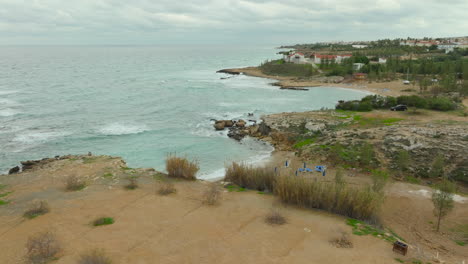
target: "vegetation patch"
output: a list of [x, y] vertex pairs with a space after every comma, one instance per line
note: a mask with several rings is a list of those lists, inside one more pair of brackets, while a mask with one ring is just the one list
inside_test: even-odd
[[47, 202], [45, 201], [40, 201], [40, 202], [33, 204], [33, 206], [28, 210], [24, 213], [24, 217], [31, 219], [32, 219], [38, 216], [43, 215], [49, 212], [50, 212], [50, 208]]
[[214, 205], [218, 204], [221, 197], [221, 191], [218, 185], [214, 183], [213, 182], [205, 192], [204, 191], [203, 198], [203, 203], [209, 205]]
[[302, 148], [304, 146], [309, 145], [315, 143], [316, 138], [307, 138], [309, 139], [305, 139], [300, 141], [296, 143], [293, 147], [297, 149]]
[[274, 225], [283, 225], [287, 223], [287, 221], [286, 219], [278, 209], [272, 209], [265, 217], [265, 221], [267, 224]]
[[105, 173], [101, 176], [104, 178], [112, 178], [114, 176], [113, 173], [108, 172], [106, 173]]
[[393, 243], [396, 241], [400, 240], [404, 241], [403, 239], [396, 235], [393, 231], [389, 232], [386, 232], [380, 229], [374, 227], [362, 221], [354, 219], [349, 218], [346, 222], [347, 224], [348, 225], [352, 227], [352, 233], [355, 235], [363, 236], [364, 235], [372, 235], [372, 236], [380, 238], [391, 243]]
[[162, 182], [159, 186], [157, 192], [158, 194], [163, 196], [168, 195], [174, 193], [176, 193], [176, 189], [173, 183], [167, 182]]
[[310, 77], [314, 75], [316, 71], [311, 64], [301, 64], [287, 63], [282, 60], [278, 60], [268, 61], [263, 63], [258, 67], [263, 73], [268, 75], [283, 76], [306, 77]]
[[78, 264], [111, 264], [112, 260], [105, 254], [104, 250], [100, 249], [95, 249], [81, 255]]
[[99, 218], [93, 221], [93, 226], [100, 226], [113, 224], [115, 222], [113, 218], [109, 217], [101, 217], [103, 218]]
[[6, 200], [4, 200], [0, 199], [0, 207], [2, 205], [6, 205], [10, 203], [10, 201]]
[[266, 167], [255, 167], [251, 165], [241, 164], [235, 162], [226, 168], [225, 181], [233, 183], [241, 187], [255, 190], [260, 191], [272, 191], [274, 186], [275, 177], [276, 175], [274, 169]]
[[129, 184], [125, 185], [125, 189], [132, 190], [136, 189], [137, 187], [138, 189], [138, 177], [136, 176], [129, 176], [128, 178], [127, 176], [128, 183]]
[[174, 155], [169, 155], [166, 160], [166, 169], [168, 173], [168, 176], [171, 177], [180, 178], [188, 180], [196, 180], [196, 174], [199, 170], [199, 166], [197, 162], [195, 161], [190, 161], [186, 158], [178, 157]]
[[43, 264], [56, 259], [56, 255], [62, 250], [62, 246], [56, 237], [54, 233], [48, 231], [44, 232], [38, 233], [28, 238], [26, 245], [26, 251], [27, 249], [26, 257], [27, 261], [32, 264]]
[[65, 187], [67, 191], [78, 191], [84, 189], [86, 186], [86, 182], [75, 175], [71, 175], [67, 177], [66, 178], [65, 183]]
[[84, 164], [88, 164], [96, 162], [98, 159], [98, 157], [83, 157], [82, 159]]
[[225, 188], [230, 192], [241, 192], [246, 191], [246, 189], [237, 185], [233, 184], [228, 184], [230, 185], [226, 185]]

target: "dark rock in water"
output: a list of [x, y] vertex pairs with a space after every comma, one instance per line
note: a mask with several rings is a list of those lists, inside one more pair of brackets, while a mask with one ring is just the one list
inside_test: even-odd
[[16, 167], [11, 168], [8, 173], [9, 174], [15, 174], [19, 172], [20, 171], [20, 167], [18, 166], [14, 166]]
[[228, 69], [221, 69], [223, 70], [218, 70], [217, 73], [222, 73], [234, 75], [238, 75], [241, 73], [239, 72]]
[[229, 127], [228, 137], [232, 138], [239, 141], [245, 137], [249, 132], [243, 128], [239, 127], [231, 127], [230, 129]]
[[260, 132], [262, 136], [267, 136], [271, 132], [271, 128], [263, 122], [259, 124], [259, 128], [258, 131]]

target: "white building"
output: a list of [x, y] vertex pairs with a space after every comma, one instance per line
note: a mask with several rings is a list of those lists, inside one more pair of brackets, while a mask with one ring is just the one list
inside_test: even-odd
[[357, 45], [352, 45], [353, 48], [361, 49], [366, 48], [369, 46], [367, 45], [355, 44]]
[[346, 59], [351, 58], [352, 55], [351, 54], [339, 55], [328, 55], [318, 54], [314, 54], [312, 58], [313, 58], [313, 62], [316, 64], [321, 64], [323, 61], [328, 60], [329, 62], [333, 61], [336, 63], [341, 63]]
[[454, 43], [446, 43], [442, 44], [439, 44], [437, 47], [438, 49], [445, 50], [445, 53], [448, 53], [454, 51], [454, 48], [458, 47], [458, 45]]
[[284, 61], [287, 62], [299, 64], [303, 64], [307, 63], [307, 61], [303, 53], [298, 52], [294, 52], [288, 55], [284, 54], [283, 57]]
[[386, 58], [379, 58], [378, 63], [381, 64], [386, 64], [387, 60]]

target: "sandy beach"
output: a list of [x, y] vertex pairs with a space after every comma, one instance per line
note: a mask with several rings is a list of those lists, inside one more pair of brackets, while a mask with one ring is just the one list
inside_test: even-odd
[[[261, 72], [261, 70], [257, 67], [247, 67], [243, 68], [224, 69], [219, 72], [234, 74], [244, 74], [250, 76], [272, 79], [278, 81], [273, 84], [285, 89], [294, 88], [314, 87], [318, 86], [325, 87], [337, 87], [368, 92], [385, 96], [390, 96], [409, 95], [414, 94], [419, 87], [411, 85], [404, 85], [401, 80], [399, 80], [388, 82], [377, 82], [357, 81], [345, 83], [325, 83], [315, 80], [306, 80], [293, 77], [277, 76], [267, 75]], [[416, 91], [403, 91], [408, 89], [413, 89]]]

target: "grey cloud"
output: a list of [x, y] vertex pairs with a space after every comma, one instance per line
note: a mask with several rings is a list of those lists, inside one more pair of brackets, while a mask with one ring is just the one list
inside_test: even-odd
[[[350, 40], [371, 39], [387, 37], [467, 35], [468, 22], [465, 13], [468, 8], [468, 0], [441, 1], [429, 0], [340, 0], [291, 0], [287, 1], [273, 0], [196, 0], [189, 1], [155, 0], [71, 0], [67, 1], [53, 0], [0, 0], [0, 44], [71, 44], [128, 44], [130, 38], [133, 44], [153, 44], [166, 43], [215, 41], [221, 43], [235, 39], [239, 42], [260, 43], [271, 42], [275, 44], [329, 40]], [[25, 40], [29, 43], [16, 43]]]

